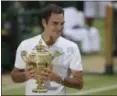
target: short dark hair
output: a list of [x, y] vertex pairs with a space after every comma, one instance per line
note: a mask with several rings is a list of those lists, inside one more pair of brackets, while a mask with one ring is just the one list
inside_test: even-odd
[[62, 14], [61, 13], [64, 15], [64, 11], [63, 8], [54, 4], [49, 4], [49, 5], [42, 9], [42, 14], [41, 15], [43, 16], [41, 16], [43, 20], [44, 18], [47, 23], [48, 21], [48, 20], [52, 13]]

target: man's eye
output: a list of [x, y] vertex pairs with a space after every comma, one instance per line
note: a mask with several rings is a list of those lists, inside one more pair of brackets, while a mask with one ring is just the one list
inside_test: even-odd
[[57, 25], [59, 23], [57, 22], [53, 22], [54, 25]]
[[63, 23], [60, 24], [63, 25], [64, 25], [64, 21]]
[[61, 23], [61, 25], [64, 25], [64, 23]]

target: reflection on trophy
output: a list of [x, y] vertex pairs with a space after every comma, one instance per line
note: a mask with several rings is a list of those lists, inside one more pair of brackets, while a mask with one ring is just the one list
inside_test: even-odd
[[[55, 57], [60, 55], [59, 52], [55, 51], [57, 52], [52, 52], [52, 54], [47, 50], [45, 50], [45, 47], [42, 43], [42, 41], [39, 41], [38, 46], [37, 44], [36, 49], [29, 53], [26, 51], [25, 50], [21, 52], [21, 56], [24, 61], [26, 64], [26, 66], [33, 66], [34, 70], [36, 70], [36, 72], [38, 75], [40, 74], [42, 70], [45, 70], [43, 69], [49, 67], [51, 63], [54, 58]], [[49, 90], [45, 87], [44, 82], [45, 81], [40, 80], [39, 76], [38, 76], [36, 80], [36, 81], [38, 85], [36, 86], [38, 87], [32, 90], [34, 92], [40, 92], [38, 93], [42, 92], [46, 92]], [[56, 54], [53, 54], [54, 53]]]

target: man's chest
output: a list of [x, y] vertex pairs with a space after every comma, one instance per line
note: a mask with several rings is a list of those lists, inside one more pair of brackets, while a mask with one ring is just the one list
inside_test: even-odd
[[68, 77], [69, 75], [70, 69], [69, 69], [71, 58], [71, 51], [67, 50], [65, 50], [62, 52], [64, 53], [59, 56], [53, 59], [52, 63], [53, 67], [53, 71], [57, 73], [59, 76], [64, 77]]

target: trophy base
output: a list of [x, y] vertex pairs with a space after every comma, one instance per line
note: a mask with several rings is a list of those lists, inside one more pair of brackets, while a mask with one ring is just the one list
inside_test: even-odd
[[36, 89], [38, 88], [34, 89], [33, 88], [32, 92], [39, 93], [43, 93], [49, 91], [47, 90], [49, 89], [45, 88]]

